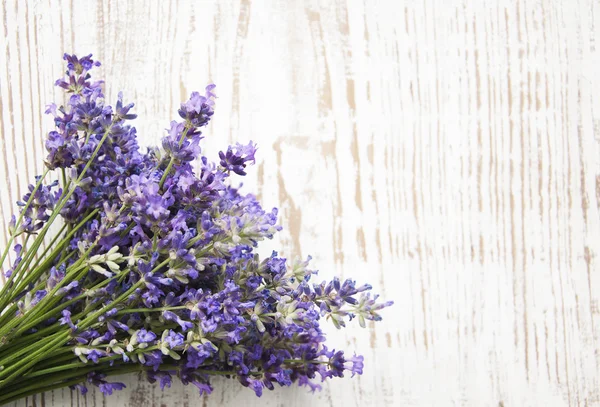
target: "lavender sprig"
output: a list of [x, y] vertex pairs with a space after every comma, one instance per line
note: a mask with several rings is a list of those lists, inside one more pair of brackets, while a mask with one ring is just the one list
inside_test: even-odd
[[[367, 320], [380, 321], [379, 311], [393, 302], [381, 302], [369, 293], [371, 285], [358, 285], [352, 280], [311, 283], [317, 273], [309, 267], [310, 257], [290, 263], [276, 254], [261, 259], [254, 251], [260, 242], [278, 233], [277, 209], [265, 210], [254, 195], [242, 193], [229, 178], [245, 175], [249, 165], [254, 164], [257, 147], [253, 142], [226, 147], [213, 164], [201, 151], [202, 128], [208, 125], [215, 111], [215, 85], [207, 86], [203, 95], [195, 91], [179, 110], [180, 121], [172, 122], [159, 147], [144, 152], [138, 145], [136, 130], [126, 122], [135, 118], [133, 103], [125, 104], [120, 92], [114, 108], [106, 103], [101, 81], [92, 81], [91, 71], [101, 65], [90, 56], [65, 55], [67, 74], [56, 82], [69, 96], [66, 106], [49, 105], [47, 113], [53, 115], [56, 128], [46, 137], [47, 171], [18, 203], [22, 210], [10, 221], [11, 245], [17, 236], [24, 236], [24, 243], [14, 246], [16, 261], [5, 271], [9, 280], [0, 293], [0, 403], [64, 385], [84, 391], [92, 384], [108, 395], [126, 386], [109, 380], [110, 375], [143, 371], [150, 382], [159, 381], [161, 388], [170, 387], [173, 377], [197, 387], [200, 393], [211, 393], [210, 377], [216, 375], [234, 378], [260, 396], [264, 390], [296, 383], [317, 390], [319, 381], [350, 374], [363, 374], [364, 357], [328, 349], [321, 323], [324, 319], [340, 329], [356, 317], [363, 328]], [[51, 225], [59, 216], [65, 225], [48, 248], [35, 258]], [[62, 183], [43, 183], [48, 170], [61, 172]]]

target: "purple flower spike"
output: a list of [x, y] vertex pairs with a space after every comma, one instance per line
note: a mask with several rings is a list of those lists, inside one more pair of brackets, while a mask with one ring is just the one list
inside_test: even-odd
[[[259, 256], [257, 246], [280, 231], [277, 208], [266, 209], [254, 194], [244, 193], [231, 177], [244, 174], [256, 160], [257, 145], [253, 142], [229, 145], [213, 163], [205, 154], [202, 137], [215, 112], [215, 85], [191, 94], [178, 110], [180, 118], [170, 123], [159, 147], [141, 148], [131, 120], [137, 119], [133, 103], [125, 102], [121, 91], [113, 105], [103, 95], [103, 82], [91, 79], [100, 64], [89, 55], [82, 57], [65, 54], [66, 72], [55, 84], [65, 91], [64, 105], [49, 104], [45, 112], [53, 116], [54, 126], [45, 139], [47, 169], [54, 171], [47, 182], [37, 177], [17, 204], [20, 212], [7, 221], [11, 240], [20, 242], [5, 273], [11, 280], [2, 291], [0, 316], [9, 326], [0, 345], [0, 401], [10, 401], [21, 389], [30, 390], [30, 377], [40, 377], [42, 384], [65, 383], [85, 393], [91, 383], [107, 396], [126, 387], [122, 383], [106, 381], [109, 375], [142, 370], [149, 381], [166, 390], [175, 378], [197, 387], [201, 394], [211, 394], [210, 377], [216, 376], [234, 379], [260, 397], [264, 391], [296, 383], [316, 392], [320, 380], [364, 373], [364, 358], [327, 348], [325, 323], [341, 328], [354, 319], [361, 325], [382, 319], [381, 310], [393, 304], [371, 293], [371, 284], [358, 284], [352, 279], [315, 282], [316, 270], [309, 266], [310, 257], [291, 262], [274, 252], [269, 257]], [[12, 351], [24, 350], [19, 358], [11, 358]], [[37, 343], [45, 337], [52, 347]], [[60, 216], [61, 225], [48, 225]]]
[[216, 95], [213, 92], [215, 85], [211, 84], [206, 87], [204, 96], [197, 92], [192, 93], [189, 100], [181, 105], [179, 112], [180, 117], [186, 121], [187, 127], [194, 128], [198, 128], [206, 126], [214, 113], [214, 106], [215, 104], [214, 99]]
[[235, 147], [229, 146], [226, 153], [219, 152], [220, 161], [220, 165], [228, 171], [232, 171], [239, 175], [246, 176], [245, 168], [247, 162], [255, 162], [256, 145], [251, 141], [246, 145], [242, 145], [237, 143]]

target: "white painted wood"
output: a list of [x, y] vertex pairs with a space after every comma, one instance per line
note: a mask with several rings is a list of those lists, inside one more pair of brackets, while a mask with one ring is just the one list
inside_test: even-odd
[[323, 277], [339, 275], [372, 282], [376, 290], [397, 304], [384, 314], [384, 321], [367, 329], [330, 330], [330, 343], [365, 354], [366, 366], [363, 377], [332, 381], [316, 396], [297, 388], [276, 390], [258, 399], [235, 383], [215, 380], [215, 394], [200, 399], [194, 389], [177, 385], [165, 392], [132, 376], [124, 379], [129, 388], [106, 400], [96, 390], [83, 397], [65, 389], [26, 400], [15, 405], [212, 406], [600, 406], [600, 213], [600, 94], [598, 41], [600, 4], [592, 0], [473, 1], [435, 0], [344, 1], [104, 1], [3, 0], [0, 10], [0, 187], [0, 247], [4, 247], [6, 224], [28, 182], [42, 169], [44, 135], [51, 127], [51, 120], [39, 113], [60, 94], [52, 85], [63, 69], [62, 52], [93, 53], [103, 62], [108, 96], [114, 100], [119, 89], [137, 103], [137, 127], [144, 143], [155, 144], [186, 95], [212, 81], [218, 85], [218, 110], [203, 146], [213, 156], [230, 141], [256, 140], [261, 147], [257, 166], [246, 179], [246, 190], [257, 190], [266, 205], [280, 206], [284, 231], [270, 246], [289, 256], [312, 254]]

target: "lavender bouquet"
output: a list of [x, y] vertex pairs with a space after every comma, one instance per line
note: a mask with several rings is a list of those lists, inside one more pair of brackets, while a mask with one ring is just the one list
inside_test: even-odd
[[0, 259], [2, 266], [12, 246], [15, 260], [4, 268], [6, 280], [0, 291], [0, 404], [67, 385], [84, 393], [91, 384], [107, 395], [126, 386], [110, 380], [110, 376], [141, 371], [151, 383], [159, 380], [161, 388], [170, 387], [173, 377], [196, 386], [201, 393], [211, 393], [210, 376], [234, 378], [260, 396], [265, 388], [272, 390], [275, 385], [288, 386], [295, 382], [315, 390], [320, 380], [362, 373], [364, 358], [328, 348], [319, 322], [324, 318], [340, 328], [355, 317], [363, 327], [366, 320], [380, 320], [379, 310], [392, 304], [369, 294], [370, 285], [357, 286], [353, 280], [308, 283], [316, 272], [309, 267], [309, 259], [290, 262], [274, 253], [263, 260], [253, 251], [259, 242], [279, 231], [276, 208], [266, 212], [253, 195], [246, 195], [230, 184], [231, 177], [245, 175], [247, 166], [255, 161], [256, 144], [229, 146], [214, 164], [200, 153], [201, 128], [208, 124], [214, 112], [214, 84], [207, 87], [204, 94], [194, 92], [178, 111], [181, 121], [172, 121], [160, 147], [142, 151], [138, 145], [135, 128], [126, 123], [135, 117], [132, 104], [124, 104], [121, 93], [114, 107], [105, 104], [101, 81], [91, 81], [90, 70], [101, 65], [90, 56], [64, 55], [67, 65], [66, 77], [55, 82], [69, 94], [67, 106], [49, 105], [46, 113], [53, 114], [56, 128], [48, 134], [46, 168], [19, 203], [20, 212], [9, 221], [10, 240]]

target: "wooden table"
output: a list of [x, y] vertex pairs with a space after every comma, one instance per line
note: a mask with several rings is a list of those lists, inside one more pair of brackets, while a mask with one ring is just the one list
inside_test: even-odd
[[114, 101], [119, 90], [136, 103], [137, 126], [143, 144], [155, 145], [187, 95], [211, 82], [217, 83], [218, 110], [203, 142], [206, 154], [213, 157], [230, 142], [254, 140], [260, 145], [258, 161], [245, 180], [245, 191], [257, 191], [266, 207], [280, 206], [283, 232], [265, 247], [290, 257], [311, 254], [324, 279], [337, 275], [371, 282], [378, 293], [397, 302], [377, 325], [328, 331], [330, 344], [365, 355], [364, 376], [331, 381], [316, 396], [296, 387], [269, 392], [259, 399], [236, 383], [216, 379], [214, 395], [199, 398], [196, 389], [176, 384], [166, 393], [134, 376], [123, 378], [129, 388], [105, 400], [95, 389], [85, 397], [66, 389], [18, 402], [18, 406], [387, 406], [600, 406], [600, 103], [600, 3], [591, 0], [471, 1], [439, 0], [339, 1], [34, 1], [4, 0], [0, 9], [0, 187], [0, 248], [6, 243], [6, 225], [16, 201], [43, 166], [45, 134], [53, 127], [51, 118], [43, 114], [44, 106], [62, 95], [52, 84], [63, 71], [62, 52], [93, 53], [103, 62], [107, 99]]

